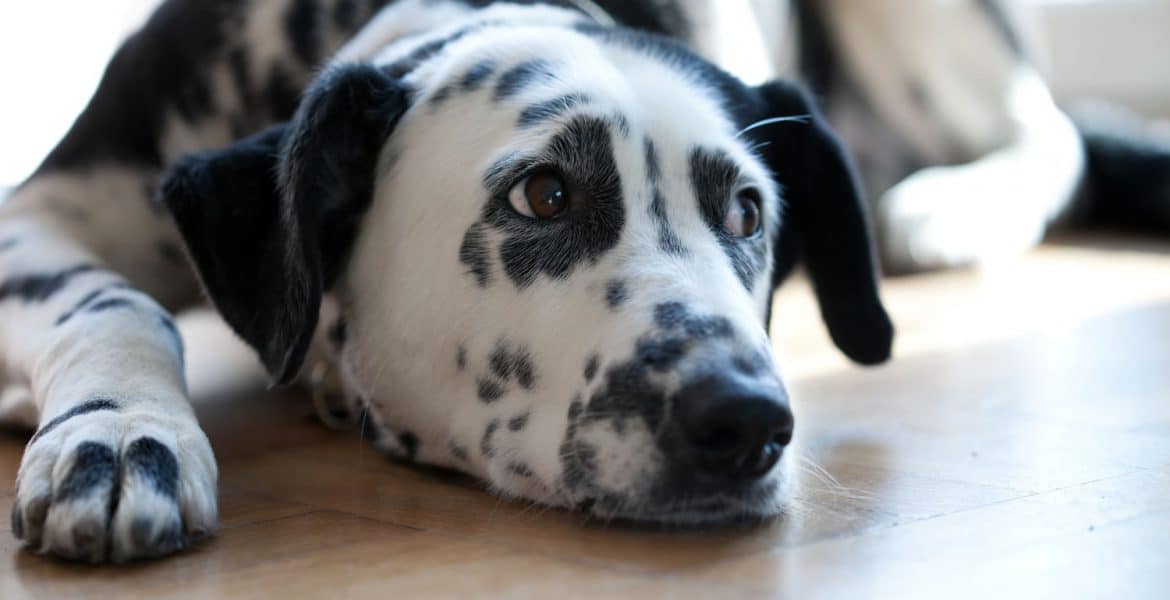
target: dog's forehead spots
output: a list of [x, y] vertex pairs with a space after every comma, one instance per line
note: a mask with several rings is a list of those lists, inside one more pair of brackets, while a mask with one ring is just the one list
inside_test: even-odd
[[613, 279], [608, 282], [606, 286], [606, 295], [605, 295], [607, 306], [611, 309], [617, 309], [629, 299], [630, 293], [627, 285], [625, 281], [621, 279]]
[[527, 107], [523, 110], [518, 121], [518, 126], [522, 128], [532, 126], [542, 122], [554, 119], [572, 110], [578, 106], [589, 102], [590, 98], [586, 93], [574, 92], [534, 104]]
[[508, 69], [500, 77], [495, 87], [494, 98], [497, 102], [511, 98], [518, 94], [527, 87], [536, 83], [547, 82], [556, 79], [555, 67], [552, 62], [542, 59], [537, 59], [523, 62]]
[[481, 86], [493, 75], [498, 68], [498, 62], [492, 59], [488, 59], [476, 64], [466, 71], [460, 80], [459, 85], [464, 92], [469, 92], [477, 90]]

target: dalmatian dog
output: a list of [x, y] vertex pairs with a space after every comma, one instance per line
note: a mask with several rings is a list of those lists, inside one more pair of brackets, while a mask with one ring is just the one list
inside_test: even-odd
[[[187, 401], [182, 342], [170, 315], [207, 297], [280, 385], [298, 382], [307, 356], [324, 357], [341, 381], [345, 408], [376, 447], [403, 460], [456, 469], [480, 478], [499, 494], [603, 517], [697, 525], [780, 514], [791, 483], [784, 469], [794, 421], [767, 335], [772, 293], [800, 261], [810, 277], [831, 338], [848, 357], [865, 366], [888, 359], [894, 331], [880, 301], [864, 188], [872, 189], [886, 263], [909, 268], [962, 263], [985, 254], [984, 245], [941, 244], [981, 213], [971, 200], [1004, 193], [994, 175], [1029, 169], [1041, 153], [1054, 163], [1032, 178], [1044, 206], [1027, 212], [1011, 244], [1033, 241], [1083, 166], [1080, 152], [1048, 153], [1074, 135], [987, 2], [902, 1], [902, 13], [839, 3], [696, 2], [598, 0], [167, 0], [114, 57], [89, 107], [33, 175], [0, 208], [0, 421], [36, 427], [20, 466], [11, 530], [31, 549], [85, 562], [122, 561], [167, 555], [215, 531], [217, 474], [213, 452]], [[945, 6], [974, 18], [966, 47], [999, 49], [970, 65], [958, 50], [927, 61], [888, 40], [938, 22], [957, 24]], [[726, 50], [729, 40], [750, 44], [790, 78], [778, 80]], [[941, 212], [920, 210], [923, 198], [971, 191]], [[845, 143], [861, 158], [866, 179], [856, 178]], [[977, 69], [978, 77], [951, 76], [953, 63]], [[790, 81], [798, 76], [813, 84], [817, 97]], [[786, 51], [800, 64], [785, 69]]]

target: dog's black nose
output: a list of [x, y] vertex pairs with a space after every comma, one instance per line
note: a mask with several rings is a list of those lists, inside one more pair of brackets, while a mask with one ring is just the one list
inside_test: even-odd
[[766, 476], [781, 457], [783, 449], [792, 439], [794, 420], [789, 408], [787, 394], [778, 383], [767, 383], [732, 375], [715, 375], [702, 378], [683, 387], [677, 394], [677, 414], [690, 462], [700, 477], [733, 483], [746, 483]]

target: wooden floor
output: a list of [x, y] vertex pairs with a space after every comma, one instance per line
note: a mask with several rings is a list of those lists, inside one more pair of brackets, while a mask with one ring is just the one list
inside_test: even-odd
[[[804, 287], [793, 285], [779, 298], [777, 345], [794, 390], [801, 456], [800, 490], [790, 515], [750, 530], [708, 532], [645, 530], [585, 523], [577, 516], [498, 500], [458, 477], [391, 464], [350, 436], [318, 426], [302, 397], [270, 397], [201, 407], [201, 417], [221, 461], [222, 530], [213, 540], [167, 561], [114, 568], [78, 567], [21, 551], [4, 525], [0, 525], [0, 599], [57, 598], [69, 596], [334, 597], [498, 596], [521, 597], [699, 596], [884, 597], [1170, 598], [1170, 246], [1083, 239], [1047, 246], [1024, 261], [985, 272], [936, 275], [890, 281], [884, 289], [900, 331], [897, 361], [877, 371], [847, 367], [828, 346]], [[0, 481], [13, 481], [24, 439], [17, 434], [0, 434]], [[0, 514], [6, 515], [12, 502], [11, 487], [0, 488]]]

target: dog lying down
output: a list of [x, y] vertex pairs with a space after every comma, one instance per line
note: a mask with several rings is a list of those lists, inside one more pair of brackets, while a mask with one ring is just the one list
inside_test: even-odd
[[[168, 554], [216, 529], [215, 457], [185, 398], [182, 346], [169, 311], [199, 302], [198, 286], [178, 246], [183, 243], [204, 289], [227, 322], [256, 350], [276, 384], [293, 383], [314, 343], [336, 363], [352, 414], [364, 414], [375, 446], [395, 457], [472, 473], [500, 494], [605, 517], [696, 525], [777, 515], [785, 500], [784, 449], [793, 434], [793, 415], [768, 339], [770, 296], [800, 258], [808, 270], [831, 337], [857, 363], [878, 364], [889, 357], [893, 328], [880, 302], [864, 206], [849, 160], [805, 92], [783, 81], [748, 87], [673, 40], [610, 22], [577, 3], [561, 5], [405, 0], [392, 3], [355, 34], [374, 9], [348, 1], [288, 3], [288, 13], [268, 14], [277, 5], [170, 0], [115, 57], [91, 106], [41, 168], [0, 210], [0, 344], [4, 419], [39, 425], [21, 463], [11, 530], [32, 549], [84, 561], [120, 561]], [[669, 34], [669, 18], [654, 21], [650, 3], [627, 3], [615, 19]], [[150, 201], [159, 175], [169, 167], [160, 195], [169, 212]], [[320, 320], [323, 299], [340, 307], [335, 318]], [[311, 75], [340, 46], [329, 65]]]

